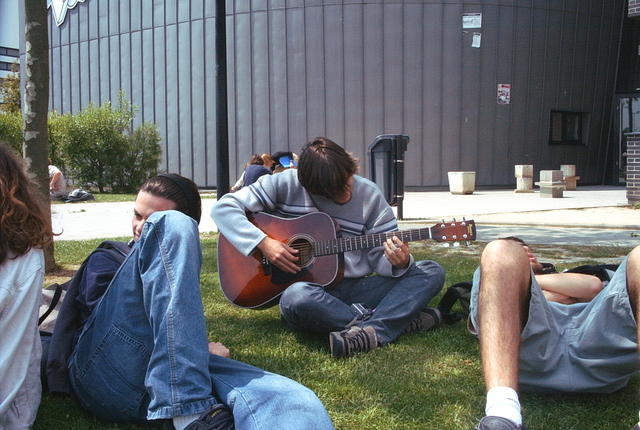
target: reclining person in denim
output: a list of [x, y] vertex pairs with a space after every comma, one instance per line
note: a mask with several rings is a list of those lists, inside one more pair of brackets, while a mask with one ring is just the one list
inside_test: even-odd
[[[325, 409], [313, 392], [292, 380], [228, 358], [230, 352], [220, 343], [208, 343], [200, 289], [201, 251], [198, 232], [201, 204], [197, 188], [192, 181], [174, 174], [163, 174], [150, 179], [142, 187], [135, 201], [133, 224], [134, 245], [98, 301], [84, 300], [91, 311], [69, 360], [69, 378], [73, 392], [83, 407], [102, 419], [116, 421], [172, 420], [175, 429], [190, 428], [207, 429], [207, 419], [227, 415], [227, 421], [231, 421], [230, 410], [237, 429], [329, 429], [333, 427]], [[96, 297], [95, 293], [80, 295], [80, 299]], [[221, 411], [220, 402], [229, 408]], [[103, 261], [106, 274], [108, 263]]]
[[470, 329], [479, 335], [481, 357], [487, 394], [485, 416], [477, 426], [477, 430], [516, 430], [525, 428], [517, 392], [518, 388], [539, 391], [589, 392], [610, 393], [626, 386], [631, 376], [639, 370], [638, 351], [638, 326], [640, 290], [640, 247], [635, 248], [606, 282], [593, 276], [575, 273], [562, 273], [550, 275], [535, 275], [537, 261], [528, 250], [515, 240], [508, 238], [490, 242], [482, 253], [480, 267], [474, 274], [471, 302]]
[[310, 282], [295, 282], [283, 291], [279, 301], [282, 318], [291, 329], [329, 335], [329, 347], [334, 357], [347, 357], [360, 352], [367, 352], [396, 340], [403, 332], [434, 327], [441, 321], [437, 309], [425, 308], [429, 302], [442, 288], [444, 281], [444, 270], [434, 261], [414, 261], [408, 245], [391, 233], [397, 231], [397, 222], [392, 210], [376, 184], [357, 175], [357, 161], [334, 141], [319, 136], [306, 144], [301, 153], [297, 169], [288, 169], [280, 173], [261, 177], [257, 182], [236, 192], [223, 196], [212, 209], [212, 216], [219, 230], [241, 254], [249, 255], [258, 248], [266, 259], [284, 272], [295, 274], [302, 270], [297, 264], [299, 251], [284, 243], [272, 238], [248, 221], [246, 212], [267, 211], [277, 216], [290, 218], [316, 212], [322, 212], [330, 216], [338, 226], [343, 237], [377, 234], [390, 234], [382, 246], [344, 252], [344, 280], [329, 288]]

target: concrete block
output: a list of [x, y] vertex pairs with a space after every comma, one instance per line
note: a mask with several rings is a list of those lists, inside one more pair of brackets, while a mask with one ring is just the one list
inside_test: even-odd
[[565, 176], [564, 179], [565, 190], [576, 190], [577, 186], [577, 181], [581, 178], [578, 176]]
[[572, 164], [567, 164], [559, 166], [561, 171], [562, 171], [564, 177], [575, 176], [576, 176], [576, 165]]
[[517, 187], [514, 191], [517, 193], [529, 193], [533, 192], [533, 178], [529, 177], [517, 177], [516, 179], [517, 183]]
[[518, 178], [532, 178], [533, 176], [533, 165], [515, 165], [515, 177]]
[[540, 182], [562, 182], [563, 178], [563, 175], [561, 170], [541, 170], [540, 173]]

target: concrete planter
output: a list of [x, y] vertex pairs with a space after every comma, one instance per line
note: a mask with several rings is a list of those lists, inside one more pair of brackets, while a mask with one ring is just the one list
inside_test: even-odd
[[475, 189], [475, 185], [476, 171], [455, 171], [453, 172], [448, 172], [448, 177], [450, 192], [453, 194], [472, 194]]

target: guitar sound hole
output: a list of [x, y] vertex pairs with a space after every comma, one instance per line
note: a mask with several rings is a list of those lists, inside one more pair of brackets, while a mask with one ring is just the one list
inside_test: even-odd
[[299, 251], [298, 255], [299, 259], [297, 263], [302, 268], [306, 267], [313, 262], [313, 247], [311, 241], [304, 237], [295, 237], [290, 241], [289, 246]]

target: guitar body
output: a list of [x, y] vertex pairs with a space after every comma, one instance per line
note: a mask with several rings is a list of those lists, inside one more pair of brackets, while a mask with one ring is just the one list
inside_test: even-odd
[[[326, 286], [339, 282], [342, 278], [342, 254], [337, 254], [322, 256], [302, 256], [299, 264], [303, 269], [296, 274], [290, 274], [282, 271], [275, 266], [264, 260], [262, 254], [257, 250], [247, 257], [242, 254], [221, 234], [218, 241], [218, 267], [221, 289], [228, 300], [240, 307], [258, 309], [266, 308], [277, 304], [282, 293], [288, 286], [299, 281], [314, 283]], [[322, 240], [336, 238], [336, 228], [334, 222], [328, 215], [319, 212], [307, 214], [297, 218], [283, 218], [260, 212], [247, 217], [257, 227], [270, 237], [296, 248], [308, 248], [307, 245]]]

